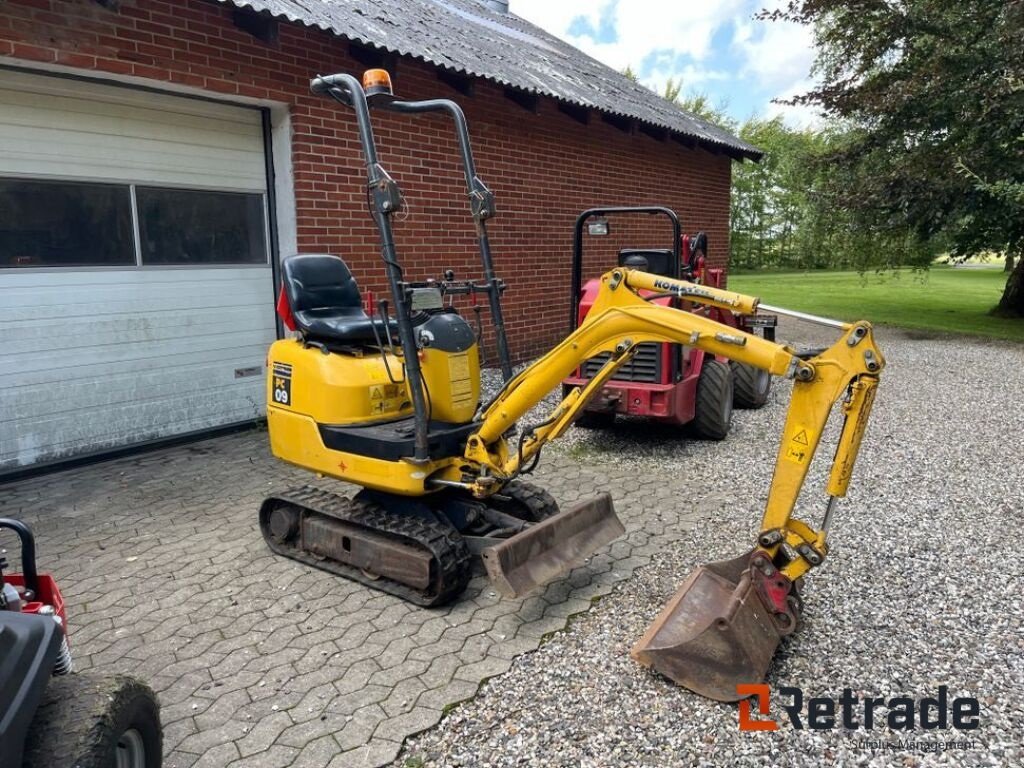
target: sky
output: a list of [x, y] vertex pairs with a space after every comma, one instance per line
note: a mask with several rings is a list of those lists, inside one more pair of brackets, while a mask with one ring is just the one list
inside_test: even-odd
[[660, 91], [669, 78], [682, 79], [684, 92], [706, 93], [713, 103], [738, 121], [781, 114], [792, 127], [815, 126], [820, 120], [812, 109], [773, 104], [772, 100], [802, 93], [809, 87], [814, 56], [811, 31], [800, 25], [756, 20], [753, 15], [761, 9], [782, 6], [786, 0], [510, 0], [510, 10], [619, 71], [629, 66], [639, 75], [641, 82]]

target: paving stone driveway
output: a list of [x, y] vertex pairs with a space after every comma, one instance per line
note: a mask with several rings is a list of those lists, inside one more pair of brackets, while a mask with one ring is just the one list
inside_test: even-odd
[[500, 599], [478, 575], [458, 604], [441, 609], [421, 609], [269, 553], [257, 529], [255, 511], [268, 490], [310, 481], [311, 475], [282, 465], [269, 455], [264, 431], [252, 431], [0, 486], [0, 515], [19, 517], [35, 526], [41, 568], [56, 572], [69, 604], [72, 646], [78, 670], [136, 673], [150, 682], [162, 702], [167, 768], [244, 766], [248, 768], [378, 766], [395, 759], [404, 738], [438, 723], [446, 707], [472, 696], [481, 682], [508, 669], [514, 656], [536, 648], [541, 639], [641, 565], [714, 502], [678, 504], [686, 496], [681, 481], [664, 478], [655, 486], [643, 484], [635, 469], [610, 464], [584, 465], [568, 456], [547, 456], [535, 478], [565, 504], [610, 488], [629, 535], [541, 593], [523, 600]]

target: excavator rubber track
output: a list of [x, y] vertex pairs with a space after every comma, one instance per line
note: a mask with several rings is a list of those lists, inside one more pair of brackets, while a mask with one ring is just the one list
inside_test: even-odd
[[464, 539], [453, 527], [416, 517], [389, 512], [374, 502], [352, 499], [310, 486], [302, 486], [268, 497], [261, 506], [259, 518], [261, 531], [269, 547], [276, 553], [425, 607], [441, 605], [452, 600], [463, 592], [472, 574], [471, 555]]

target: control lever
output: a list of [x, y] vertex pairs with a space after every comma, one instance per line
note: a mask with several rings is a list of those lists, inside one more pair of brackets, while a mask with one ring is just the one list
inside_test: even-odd
[[389, 303], [387, 299], [381, 298], [377, 304], [378, 315], [383, 326], [385, 335], [387, 342], [387, 350], [381, 340], [376, 324], [371, 324], [375, 339], [381, 351], [382, 360], [389, 379], [392, 384], [403, 384], [405, 381], [404, 375], [402, 381], [396, 380], [390, 368], [388, 357], [389, 352], [393, 355], [397, 355], [390, 330], [388, 307]]
[[[444, 271], [444, 281], [443, 285], [446, 290], [448, 283], [454, 282], [455, 278], [455, 274], [454, 270], [449, 269]], [[448, 293], [448, 307], [453, 309], [454, 301], [454, 294], [446, 291], [444, 292]]]
[[477, 300], [476, 293], [471, 291], [470, 295], [472, 308], [475, 314], [476, 320], [476, 332], [480, 365], [483, 368], [486, 364], [486, 355], [484, 350], [482, 324], [482, 307]]

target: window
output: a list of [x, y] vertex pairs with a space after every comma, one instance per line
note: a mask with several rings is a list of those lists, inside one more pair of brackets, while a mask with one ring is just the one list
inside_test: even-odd
[[136, 187], [142, 265], [187, 265], [202, 266], [218, 264], [267, 264], [263, 195], [256, 193], [239, 193]]
[[95, 266], [132, 266], [136, 264], [130, 188], [124, 185], [0, 178], [0, 268]]
[[[176, 265], [192, 266], [268, 264], [263, 194], [143, 187], [134, 187], [136, 210], [132, 208], [132, 185], [8, 178], [0, 178], [0, 268]], [[133, 213], [138, 221], [141, 259], [137, 257]]]

